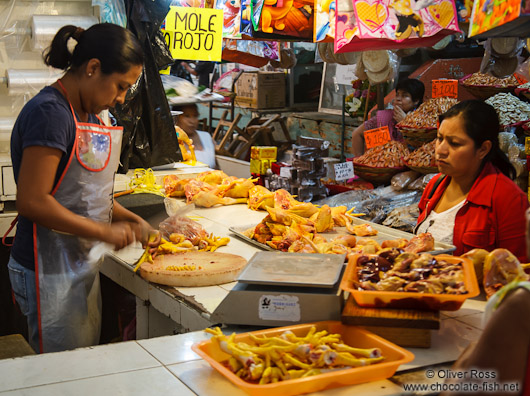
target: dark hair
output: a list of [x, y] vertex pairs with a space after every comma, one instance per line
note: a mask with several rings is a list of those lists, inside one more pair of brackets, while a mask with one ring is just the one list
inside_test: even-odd
[[[56, 34], [49, 48], [44, 51], [43, 55], [45, 64], [60, 69], [74, 71], [91, 59], [96, 58], [101, 62], [101, 70], [103, 74], [126, 73], [133, 66], [143, 64], [144, 57], [142, 48], [139, 42], [132, 32], [117, 25], [109, 23], [101, 23], [92, 26], [86, 30], [72, 25], [63, 26]], [[70, 54], [67, 42], [71, 37], [78, 42], [74, 49]]]
[[445, 119], [449, 119], [460, 115], [463, 120], [465, 130], [467, 134], [474, 142], [476, 148], [482, 147], [483, 142], [490, 140], [492, 144], [492, 148], [483, 160], [483, 166], [486, 162], [490, 162], [509, 178], [514, 179], [516, 173], [515, 169], [504, 152], [500, 149], [498, 136], [500, 128], [499, 118], [495, 110], [491, 105], [479, 100], [468, 100], [459, 103], [450, 108], [446, 113], [440, 115], [439, 120], [440, 124]]
[[405, 79], [398, 82], [396, 86], [395, 91], [401, 90], [407, 92], [411, 95], [413, 103], [414, 102], [418, 101], [417, 107], [423, 102], [423, 98], [425, 93], [425, 88], [424, 83], [417, 79]]

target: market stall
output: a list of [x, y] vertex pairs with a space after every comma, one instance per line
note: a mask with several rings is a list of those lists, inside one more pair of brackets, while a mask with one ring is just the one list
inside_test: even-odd
[[[129, 26], [142, 38], [142, 46], [150, 51], [141, 89], [145, 98], [135, 98], [117, 113], [117, 121], [141, 132], [122, 149], [127, 169], [131, 150], [140, 148], [154, 162], [115, 178], [115, 200], [150, 223], [162, 237], [155, 254], [137, 242], [117, 251], [102, 243], [89, 253], [104, 255], [98, 271], [135, 296], [135, 340], [0, 362], [0, 393], [69, 393], [80, 388], [103, 392], [208, 395], [323, 393], [327, 395], [358, 394], [395, 395], [410, 391], [409, 385], [425, 385], [433, 394], [442, 391], [451, 365], [485, 329], [482, 319], [488, 299], [504, 298], [502, 287], [529, 279], [521, 241], [522, 217], [528, 199], [519, 200], [519, 188], [527, 194], [530, 117], [528, 44], [522, 38], [485, 40], [483, 62], [471, 61], [427, 65], [415, 75], [427, 88], [416, 101], [410, 91], [396, 87], [402, 59], [411, 48], [440, 46], [461, 32], [458, 22], [471, 12], [470, 4], [435, 0], [426, 2], [308, 1], [250, 2], [178, 0], [169, 11], [157, 4], [153, 30], [144, 32], [141, 11], [133, 9]], [[432, 234], [429, 229], [437, 217], [426, 212], [430, 203], [443, 202], [437, 209], [454, 207], [439, 200], [451, 179], [438, 174], [443, 167], [435, 153], [448, 128], [439, 117], [471, 96], [486, 102], [500, 121], [499, 144], [514, 170], [517, 187], [500, 178], [499, 186], [508, 186], [517, 219], [513, 240], [499, 246], [496, 228], [483, 238], [486, 217], [472, 214], [475, 240], [463, 242], [456, 232]], [[232, 103], [258, 114], [243, 129], [235, 122], [220, 123], [212, 136], [217, 154], [244, 161], [237, 164], [244, 175], [214, 170], [196, 161], [193, 143], [180, 127], [174, 128], [168, 107], [222, 100], [219, 93], [202, 91], [170, 75], [158, 79], [158, 67], [168, 58], [168, 48], [175, 59], [235, 62], [269, 70], [239, 72]], [[263, 114], [283, 113], [296, 100], [315, 102], [314, 81], [307, 80], [304, 95], [294, 93], [294, 80], [285, 83], [286, 69], [294, 70], [297, 60], [291, 41], [313, 41], [316, 55], [324, 64], [320, 84], [319, 109], [335, 116], [294, 115], [287, 121], [280, 114], [264, 119]], [[484, 35], [495, 25], [486, 5], [476, 0], [474, 15], [481, 23], [470, 18], [470, 33]], [[396, 121], [395, 109], [384, 109], [393, 96], [400, 97], [409, 93], [410, 107]], [[362, 124], [363, 154], [351, 157], [350, 138]], [[474, 157], [470, 167], [477, 174], [500, 174]], [[519, 29], [527, 19], [527, 9], [520, 8], [509, 28]], [[152, 48], [162, 20], [167, 47]], [[516, 223], [503, 206], [493, 217], [501, 223]], [[271, 122], [279, 122], [284, 140], [277, 140]], [[470, 185], [460, 204], [474, 203]], [[418, 216], [429, 225], [414, 235]], [[148, 231], [146, 241], [154, 242], [158, 234]], [[160, 141], [154, 132], [168, 131]], [[144, 117], [130, 115], [140, 108]], [[504, 247], [518, 243], [513, 252]], [[298, 90], [305, 85], [299, 75]]]

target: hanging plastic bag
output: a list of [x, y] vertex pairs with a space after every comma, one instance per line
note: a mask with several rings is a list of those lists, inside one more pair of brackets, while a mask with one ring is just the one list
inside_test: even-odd
[[419, 47], [430, 47], [448, 35], [460, 32], [457, 22], [456, 8], [453, 0], [351, 0], [353, 7], [353, 13], [348, 7], [341, 9], [344, 3], [339, 1], [339, 8], [336, 21], [335, 48], [336, 53], [365, 50], [406, 48]]
[[125, 28], [127, 25], [127, 21], [125, 7], [123, 0], [92, 0], [92, 6], [99, 6], [101, 9], [101, 22], [112, 23], [121, 26]]
[[139, 1], [125, 0], [127, 15], [128, 27], [139, 39], [145, 54], [144, 70], [136, 86], [129, 90], [127, 99], [123, 105], [117, 105], [112, 113], [118, 124], [124, 127], [123, 141], [120, 160], [121, 166], [120, 171], [125, 173], [130, 168], [147, 168], [181, 161], [182, 159], [169, 106], [159, 72], [166, 68], [174, 62], [160, 31], [161, 24], [168, 12], [171, 0], [155, 1], [143, 0]]

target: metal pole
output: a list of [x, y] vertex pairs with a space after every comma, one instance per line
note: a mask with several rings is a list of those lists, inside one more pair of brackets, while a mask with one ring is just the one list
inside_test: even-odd
[[384, 101], [384, 84], [378, 84], [377, 87], [377, 100], [378, 110], [384, 110], [385, 106]]

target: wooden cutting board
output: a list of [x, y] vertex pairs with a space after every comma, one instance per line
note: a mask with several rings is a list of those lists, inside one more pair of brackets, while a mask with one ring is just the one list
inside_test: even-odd
[[[206, 252], [192, 251], [188, 252], [162, 255], [158, 256], [154, 259], [154, 263], [143, 263], [140, 268], [140, 275], [145, 279], [151, 282], [172, 286], [182, 286], [189, 287], [217, 285], [234, 281], [247, 263], [246, 259], [240, 256], [232, 254], [215, 252]], [[202, 269], [176, 271], [165, 269], [170, 266], [182, 266], [184, 265], [200, 267]]]
[[439, 311], [423, 311], [408, 309], [374, 308], [367, 308], [358, 306], [355, 301], [352, 295], [350, 295], [341, 314], [341, 321], [345, 324], [361, 326], [366, 329], [402, 347], [414, 347], [429, 348], [431, 345], [431, 329], [435, 330], [440, 328], [440, 318]]

